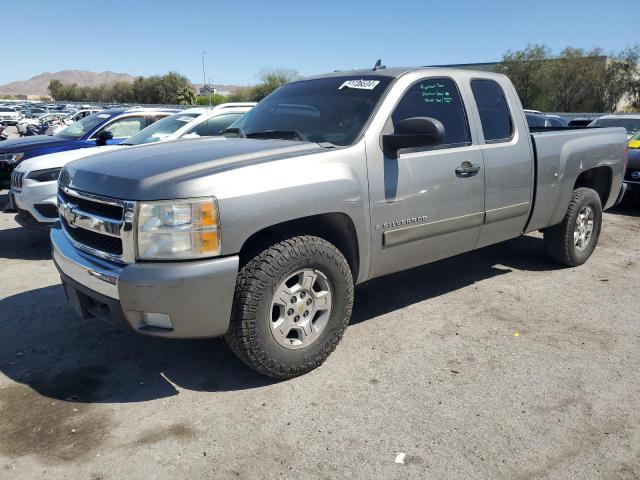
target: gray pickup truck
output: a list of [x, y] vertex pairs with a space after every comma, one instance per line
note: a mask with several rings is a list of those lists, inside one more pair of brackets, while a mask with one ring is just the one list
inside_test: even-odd
[[529, 130], [520, 101], [510, 81], [503, 75], [462, 70], [421, 68], [364, 70], [333, 73], [290, 83], [271, 94], [231, 128], [226, 138], [177, 141], [108, 152], [70, 163], [62, 171], [59, 181], [60, 225], [51, 230], [53, 256], [69, 299], [83, 317], [91, 316], [127, 325], [139, 333], [171, 338], [223, 337], [241, 360], [264, 375], [286, 379], [317, 368], [339, 343], [351, 317], [355, 284], [541, 230], [550, 256], [563, 264], [576, 267], [587, 260], [596, 246], [602, 223], [602, 210], [615, 204], [622, 191], [626, 134], [623, 128]]

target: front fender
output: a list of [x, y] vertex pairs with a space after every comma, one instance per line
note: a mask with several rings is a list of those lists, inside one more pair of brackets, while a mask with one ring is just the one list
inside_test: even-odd
[[369, 272], [370, 246], [369, 202], [367, 184], [365, 149], [362, 144], [348, 148], [263, 163], [216, 174], [212, 180], [215, 185], [214, 191], [219, 203], [223, 255], [237, 254], [249, 237], [264, 229], [284, 222], [326, 213], [340, 213], [349, 217], [355, 227], [358, 240], [359, 262], [360, 267], [358, 279], [366, 278]]

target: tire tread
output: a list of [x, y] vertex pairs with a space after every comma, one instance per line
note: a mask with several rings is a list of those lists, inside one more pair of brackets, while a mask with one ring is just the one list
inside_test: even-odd
[[[544, 244], [547, 255], [552, 259], [559, 263], [573, 267], [579, 265], [584, 262], [578, 262], [572, 254], [574, 229], [573, 224], [581, 208], [589, 197], [595, 197], [594, 201], [598, 206], [601, 209], [599, 196], [595, 190], [585, 187], [581, 187], [574, 190], [566, 213], [561, 223], [549, 228], [544, 231]], [[597, 225], [597, 234], [599, 235], [601, 225]], [[601, 210], [600, 210], [600, 219], [601, 221]]]
[[[348, 325], [352, 311], [354, 292], [353, 279], [348, 263], [342, 254], [334, 245], [319, 237], [313, 236], [296, 236], [270, 246], [250, 260], [241, 270], [237, 279], [229, 330], [225, 338], [232, 351], [247, 365], [265, 375], [279, 379], [291, 378], [318, 368], [335, 349]], [[264, 301], [264, 292], [276, 279], [279, 272], [287, 266], [290, 262], [311, 255], [323, 255], [340, 269], [346, 285], [346, 313], [337, 330], [333, 332], [328, 341], [315, 356], [306, 359], [306, 364], [296, 367], [275, 362], [265, 351], [256, 332], [256, 323], [259, 319], [260, 301]]]

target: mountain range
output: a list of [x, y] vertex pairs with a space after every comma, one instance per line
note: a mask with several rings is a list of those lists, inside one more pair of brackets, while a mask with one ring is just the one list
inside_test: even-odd
[[[136, 77], [125, 73], [119, 73], [108, 71], [99, 73], [83, 70], [65, 70], [57, 72], [46, 72], [39, 75], [35, 76], [28, 80], [15, 81], [0, 86], [0, 94], [11, 95], [44, 96], [49, 94], [47, 89], [51, 80], [56, 79], [60, 81], [64, 84], [71, 84], [75, 83], [80, 86], [96, 86], [104, 84], [109, 84], [117, 82], [133, 82]], [[221, 92], [230, 92], [235, 90], [239, 86], [235, 85], [221, 85], [215, 84], [216, 91]], [[198, 92], [202, 84], [197, 84], [193, 83], [194, 91]]]
[[135, 77], [125, 73], [119, 73], [108, 71], [99, 73], [82, 70], [64, 70], [57, 72], [46, 72], [39, 75], [35, 76], [28, 80], [15, 81], [0, 86], [0, 94], [19, 95], [17, 94], [34, 96], [39, 95], [48, 95], [47, 88], [51, 80], [56, 79], [60, 80], [64, 84], [70, 84], [75, 83], [80, 86], [96, 86], [102, 84], [107, 84], [124, 81], [125, 82], [133, 82]]

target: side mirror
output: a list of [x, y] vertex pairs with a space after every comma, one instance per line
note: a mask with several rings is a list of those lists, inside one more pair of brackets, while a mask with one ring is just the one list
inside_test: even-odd
[[103, 130], [98, 133], [96, 139], [96, 146], [102, 146], [106, 145], [108, 141], [113, 139], [113, 134], [112, 132], [107, 130]]
[[396, 125], [394, 133], [383, 136], [383, 148], [385, 155], [391, 158], [396, 158], [400, 149], [412, 148], [429, 147], [437, 145], [443, 142], [445, 138], [445, 129], [443, 125], [439, 120], [428, 117], [412, 117], [401, 121]]

